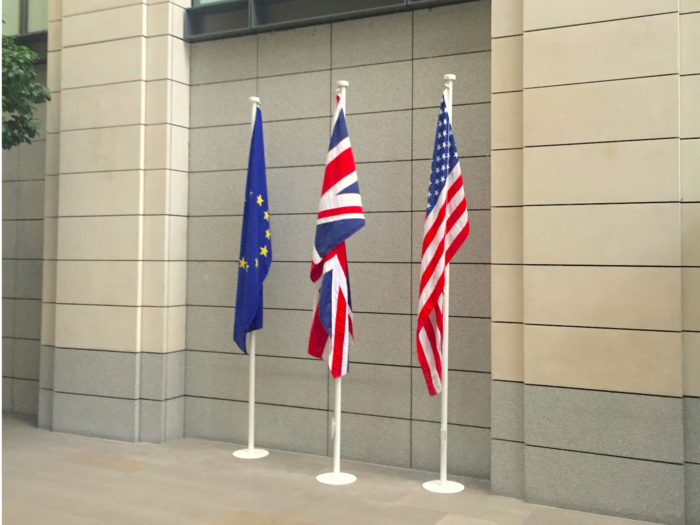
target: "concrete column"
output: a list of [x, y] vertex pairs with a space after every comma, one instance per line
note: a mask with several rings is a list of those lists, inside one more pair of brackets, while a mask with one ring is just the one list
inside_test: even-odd
[[176, 1], [113, 6], [113, 2], [63, 0], [59, 22], [50, 26], [49, 39], [53, 44], [48, 68], [61, 71], [50, 80], [50, 89], [61, 92], [50, 120], [56, 146], [54, 155], [47, 157], [47, 170], [58, 179], [52, 195], [47, 191], [46, 217], [55, 226], [51, 235], [47, 229], [42, 363], [46, 377], [41, 414], [42, 424], [55, 430], [127, 440], [160, 442], [182, 436], [184, 401], [185, 302], [187, 223], [187, 178], [189, 129], [189, 48], [182, 38], [185, 2]]
[[492, 417], [491, 472], [492, 490], [498, 494], [524, 498], [523, 361], [523, 147], [522, 135], [523, 69], [522, 0], [495, 0], [492, 4], [492, 100], [491, 183], [492, 225], [491, 233], [492, 263]]
[[[493, 97], [493, 262], [513, 265], [506, 270], [493, 266], [494, 320], [522, 321], [521, 347], [515, 335], [511, 346], [523, 350], [500, 360], [509, 346], [498, 340], [499, 322], [494, 322], [493, 355], [493, 488], [498, 493], [523, 496], [532, 502], [666, 523], [685, 523], [686, 475], [690, 487], [695, 478], [687, 450], [694, 413], [693, 400], [685, 400], [685, 446], [684, 441], [683, 330], [694, 330], [695, 313], [692, 268], [698, 240], [692, 236], [693, 208], [681, 203], [681, 136], [693, 137], [692, 111], [683, 102], [684, 89], [694, 89], [679, 70], [679, 13], [676, 1], [632, 2], [593, 2], [528, 0], [494, 3], [494, 28], [506, 26], [507, 13], [522, 8], [522, 99], [514, 79], [510, 93]], [[517, 196], [517, 183], [503, 183], [496, 150], [516, 147], [517, 132], [522, 131], [522, 193]], [[509, 64], [494, 44], [493, 64], [494, 94], [506, 70], [516, 76], [519, 66]], [[508, 290], [512, 307], [522, 298], [521, 319], [500, 316], [497, 290]], [[505, 450], [518, 450], [523, 442], [523, 477], [518, 479], [521, 457]], [[689, 335], [685, 362], [694, 357]], [[510, 102], [497, 110], [499, 97]], [[511, 272], [523, 281], [507, 280]], [[517, 39], [510, 36], [514, 56]], [[522, 127], [515, 129], [520, 110]], [[499, 254], [499, 242], [507, 243]]]
[[700, 45], [700, 3], [685, 0], [681, 2], [680, 17], [680, 98], [681, 116], [680, 123], [681, 175], [681, 248], [683, 312], [682, 324], [683, 356], [683, 391], [684, 397], [686, 520], [688, 524], [700, 525]]

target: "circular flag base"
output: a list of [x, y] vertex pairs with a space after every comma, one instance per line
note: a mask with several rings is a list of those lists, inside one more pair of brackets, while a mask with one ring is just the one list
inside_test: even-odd
[[344, 485], [353, 483], [357, 480], [356, 476], [348, 473], [341, 473], [343, 472], [336, 473], [331, 472], [318, 475], [316, 478], [319, 482], [330, 485]]
[[439, 480], [434, 480], [423, 483], [423, 488], [431, 492], [438, 493], [446, 494], [450, 494], [457, 493], [463, 491], [465, 487], [460, 483], [452, 481], [447, 480], [444, 484]]
[[269, 451], [262, 449], [253, 449], [245, 448], [233, 452], [233, 456], [240, 459], [258, 459], [263, 458], [269, 455]]

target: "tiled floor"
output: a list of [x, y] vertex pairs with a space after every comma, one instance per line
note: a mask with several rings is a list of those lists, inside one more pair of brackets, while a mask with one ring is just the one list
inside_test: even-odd
[[385, 524], [424, 525], [645, 525], [639, 522], [536, 506], [513, 499], [491, 496], [486, 482], [464, 479], [466, 490], [458, 495], [435, 495], [422, 489], [421, 482], [434, 477], [427, 473], [345, 461], [343, 469], [358, 475], [357, 483], [342, 487], [325, 486], [315, 481], [315, 475], [330, 468], [330, 458], [274, 451], [268, 458], [255, 461], [235, 460], [230, 453], [236, 448], [229, 444], [190, 439], [159, 445], [126, 443], [48, 432], [19, 419], [3, 416], [3, 524], [8, 525], [30, 524], [53, 525], [152, 525], [302, 525], [306, 524], [363, 525]]

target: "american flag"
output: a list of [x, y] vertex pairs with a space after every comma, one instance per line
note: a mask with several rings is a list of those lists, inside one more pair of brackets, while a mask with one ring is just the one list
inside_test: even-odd
[[349, 352], [353, 339], [352, 314], [345, 240], [364, 226], [365, 222], [354, 160], [345, 120], [345, 99], [338, 95], [320, 202], [310, 276], [319, 288], [312, 324], [308, 351], [310, 355], [327, 361], [333, 377], [337, 378], [347, 374]]
[[467, 204], [463, 186], [462, 174], [449, 116], [444, 97], [443, 98], [439, 113], [428, 194], [421, 263], [421, 274], [417, 330], [417, 352], [430, 395], [437, 395], [442, 389], [443, 308], [445, 295], [445, 269], [468, 235], [469, 231]]

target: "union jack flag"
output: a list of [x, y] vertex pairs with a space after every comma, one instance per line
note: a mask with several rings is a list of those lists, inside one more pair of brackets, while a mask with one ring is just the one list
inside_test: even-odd
[[365, 223], [354, 160], [345, 120], [345, 98], [338, 95], [320, 202], [310, 276], [319, 289], [311, 330], [308, 353], [313, 356], [327, 361], [334, 379], [343, 376], [348, 372], [349, 350], [353, 342], [352, 312], [345, 240], [363, 227]]
[[443, 97], [438, 119], [429, 187], [421, 262], [421, 274], [417, 331], [417, 352], [430, 395], [435, 395], [441, 392], [442, 386], [443, 311], [445, 288], [445, 270], [450, 261], [469, 234], [468, 212], [459, 159], [444, 97]]

